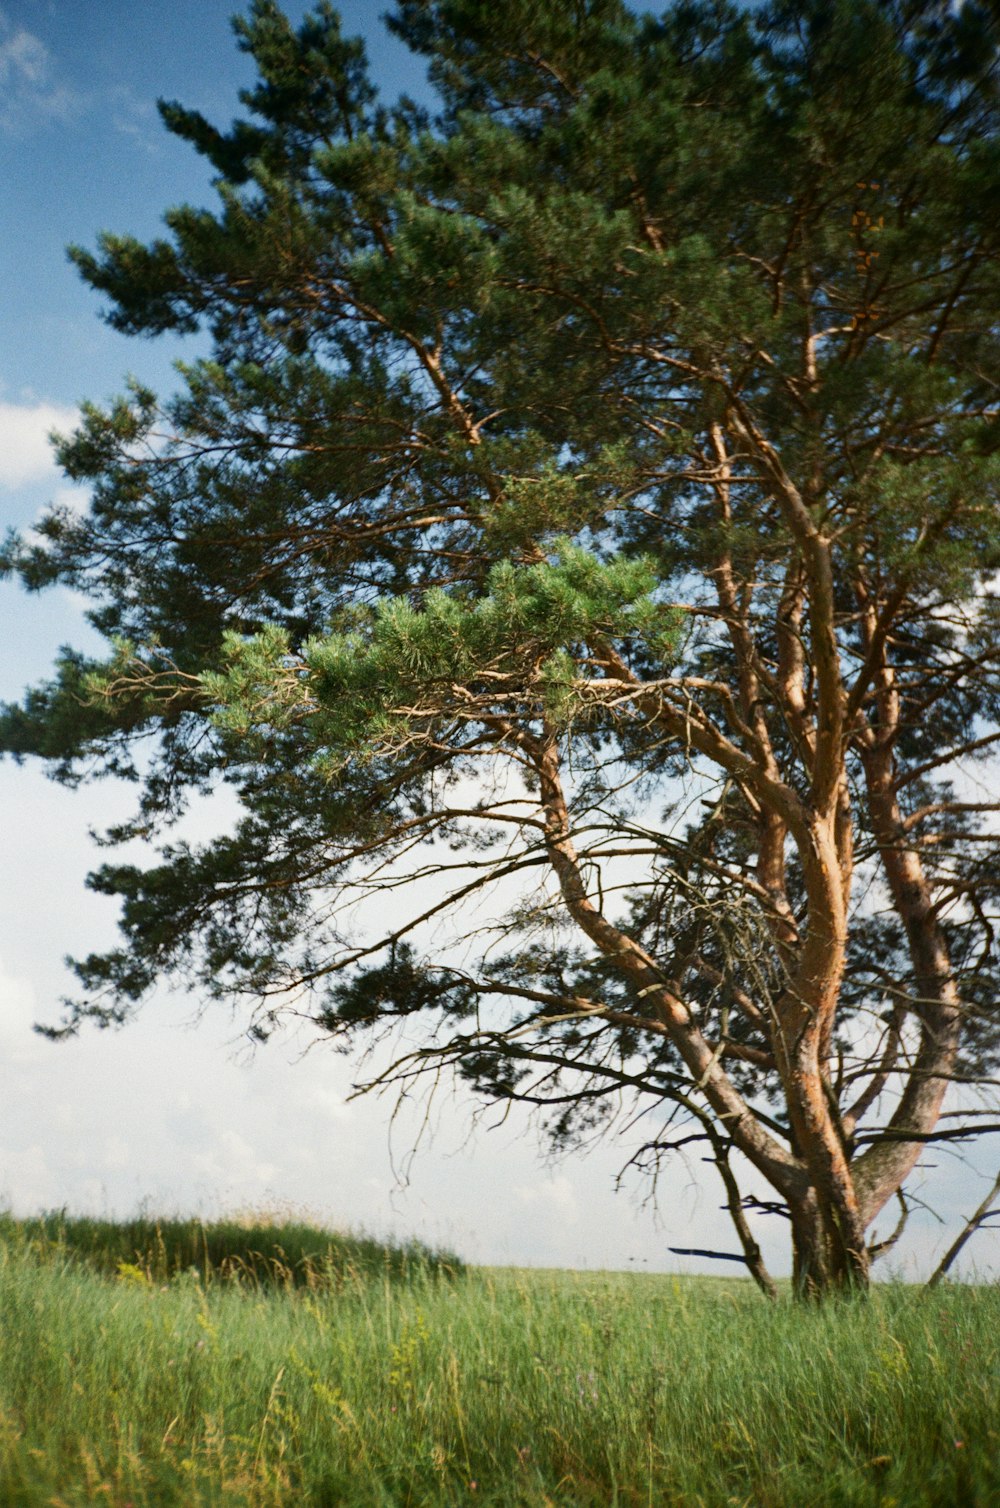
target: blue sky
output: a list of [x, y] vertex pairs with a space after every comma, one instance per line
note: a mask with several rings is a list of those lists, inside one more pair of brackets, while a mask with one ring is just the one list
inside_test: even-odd
[[[348, 1102], [351, 1066], [326, 1048], [290, 1037], [253, 1056], [241, 1041], [239, 1019], [199, 1014], [197, 1001], [163, 995], [128, 1029], [53, 1046], [30, 1032], [33, 1019], [53, 1019], [69, 983], [61, 958], [111, 941], [114, 907], [83, 890], [95, 854], [87, 834], [127, 810], [128, 793], [104, 789], [72, 793], [49, 784], [38, 768], [0, 765], [3, 870], [0, 874], [0, 1198], [22, 1211], [58, 1206], [126, 1214], [145, 1200], [153, 1209], [213, 1211], [252, 1206], [302, 1206], [333, 1223], [451, 1243], [474, 1260], [689, 1270], [697, 1264], [667, 1255], [668, 1244], [733, 1247], [716, 1189], [697, 1160], [675, 1168], [661, 1189], [659, 1218], [632, 1193], [613, 1194], [613, 1176], [629, 1154], [628, 1140], [547, 1167], [521, 1116], [469, 1134], [469, 1105], [458, 1096], [432, 1107], [432, 1129], [403, 1187], [397, 1174], [421, 1122], [418, 1111], [404, 1113], [389, 1141], [389, 1101]], [[0, 183], [5, 209], [0, 265], [0, 523], [27, 527], [46, 503], [69, 493], [51, 461], [45, 434], [72, 425], [78, 402], [113, 395], [129, 371], [162, 392], [175, 383], [171, 362], [191, 344], [129, 340], [99, 322], [99, 299], [84, 287], [65, 257], [68, 241], [91, 245], [101, 228], [153, 237], [165, 207], [182, 201], [209, 202], [211, 173], [190, 148], [165, 134], [155, 110], [156, 97], [177, 98], [223, 124], [238, 110], [237, 91], [253, 78], [230, 33], [230, 0], [0, 0]], [[79, 603], [65, 590], [29, 599], [14, 583], [0, 583], [0, 698], [16, 698], [27, 683], [43, 677], [60, 642], [88, 643]], [[349, 31], [366, 34], [376, 75], [387, 95], [421, 89], [422, 71], [378, 23], [383, 4], [353, 0], [341, 7]], [[952, 1222], [980, 1201], [984, 1187], [946, 1153], [938, 1153], [921, 1193]], [[925, 1265], [946, 1231], [929, 1216], [917, 1221], [906, 1260]], [[980, 1265], [1000, 1262], [1000, 1237], [980, 1236], [969, 1253]], [[778, 1271], [783, 1270], [785, 1232], [763, 1225], [760, 1233]]]

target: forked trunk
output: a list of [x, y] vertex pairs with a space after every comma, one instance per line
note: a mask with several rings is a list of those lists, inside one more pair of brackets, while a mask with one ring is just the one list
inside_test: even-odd
[[808, 1195], [790, 1207], [793, 1245], [793, 1287], [796, 1298], [806, 1301], [816, 1301], [835, 1293], [867, 1292], [870, 1281], [870, 1261], [862, 1233], [856, 1228], [845, 1230], [843, 1222], [830, 1204], [820, 1200], [813, 1190]]

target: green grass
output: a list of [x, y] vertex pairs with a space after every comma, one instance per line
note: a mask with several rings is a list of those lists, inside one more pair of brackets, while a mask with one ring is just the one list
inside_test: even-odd
[[1000, 1504], [1000, 1293], [991, 1288], [881, 1289], [867, 1302], [847, 1299], [812, 1311], [784, 1302], [769, 1307], [747, 1283], [631, 1275], [456, 1270], [439, 1262], [340, 1267], [336, 1282], [242, 1281], [223, 1277], [224, 1264], [188, 1264], [163, 1283], [127, 1258], [118, 1278], [96, 1272], [69, 1239], [42, 1246], [11, 1221], [0, 1244], [0, 1504], [64, 1508], [178, 1505], [504, 1505], [590, 1505], [781, 1508], [935, 1505], [966, 1508]]
[[361, 1275], [400, 1278], [412, 1271], [437, 1270], [460, 1271], [462, 1264], [456, 1255], [432, 1250], [418, 1242], [392, 1244], [370, 1238], [325, 1231], [293, 1218], [269, 1219], [257, 1216], [208, 1223], [199, 1219], [139, 1217], [122, 1222], [52, 1213], [23, 1221], [0, 1211], [0, 1241], [49, 1261], [70, 1256], [107, 1275], [120, 1276], [124, 1267], [134, 1268], [152, 1282], [161, 1284], [193, 1270], [205, 1281], [238, 1279], [243, 1285], [315, 1288], [338, 1284]]

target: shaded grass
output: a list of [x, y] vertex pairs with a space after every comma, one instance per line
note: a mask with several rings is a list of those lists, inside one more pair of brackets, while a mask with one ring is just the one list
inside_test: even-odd
[[748, 1283], [633, 1275], [482, 1271], [446, 1277], [440, 1267], [411, 1268], [404, 1283], [355, 1269], [335, 1289], [251, 1288], [182, 1271], [165, 1285], [131, 1273], [109, 1280], [67, 1255], [41, 1259], [9, 1241], [0, 1245], [0, 1503], [15, 1505], [294, 1505], [548, 1505], [821, 1508], [994, 1505], [1000, 1501], [1000, 1296], [994, 1289], [947, 1287], [930, 1294], [898, 1287], [813, 1310], [764, 1303]]
[[302, 1220], [255, 1217], [208, 1222], [198, 1219], [139, 1217], [122, 1222], [56, 1212], [22, 1220], [0, 1211], [0, 1242], [31, 1253], [42, 1261], [78, 1259], [99, 1272], [117, 1277], [126, 1268], [160, 1285], [192, 1270], [206, 1283], [218, 1280], [237, 1280], [257, 1286], [321, 1286], [359, 1275], [399, 1278], [424, 1269], [458, 1272], [463, 1265], [455, 1254], [433, 1250], [418, 1241], [400, 1244], [319, 1229]]

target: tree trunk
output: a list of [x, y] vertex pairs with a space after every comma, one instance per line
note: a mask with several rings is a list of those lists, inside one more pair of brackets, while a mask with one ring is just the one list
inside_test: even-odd
[[846, 1231], [832, 1206], [811, 1190], [803, 1198], [790, 1206], [793, 1244], [793, 1287], [796, 1298], [805, 1301], [816, 1301], [836, 1292], [867, 1292], [870, 1279], [870, 1263], [865, 1243], [856, 1228]]

